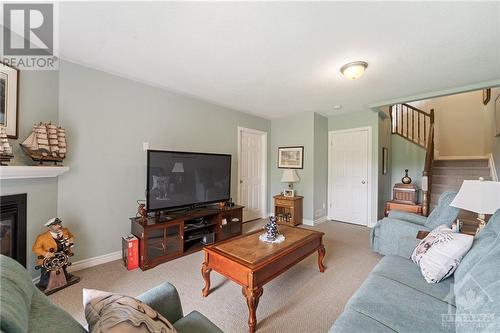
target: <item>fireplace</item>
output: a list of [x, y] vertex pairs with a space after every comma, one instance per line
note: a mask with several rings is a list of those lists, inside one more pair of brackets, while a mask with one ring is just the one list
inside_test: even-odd
[[27, 196], [26, 194], [19, 194], [15, 195], [0, 196], [0, 242], [1, 254], [8, 256], [13, 258], [26, 267], [26, 218]]

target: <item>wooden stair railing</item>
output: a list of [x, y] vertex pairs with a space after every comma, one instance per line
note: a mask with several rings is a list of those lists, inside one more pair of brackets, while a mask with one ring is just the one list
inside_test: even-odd
[[[432, 176], [432, 167], [434, 159], [434, 123], [432, 123], [429, 130], [428, 145], [426, 151], [426, 155], [424, 168], [422, 180], [423, 200], [422, 205], [422, 212], [424, 216], [428, 216], [429, 212], [431, 198]], [[431, 114], [433, 115], [433, 110], [431, 110]]]
[[422, 182], [423, 198], [422, 206], [423, 215], [427, 216], [429, 213], [431, 193], [432, 166], [434, 159], [434, 108], [428, 113], [405, 103], [393, 105], [390, 107], [391, 125], [392, 134], [396, 134], [413, 143], [425, 149], [426, 153]]
[[430, 113], [426, 112], [407, 104], [403, 103], [402, 104], [398, 104], [390, 106], [391, 126], [392, 134], [396, 134], [415, 144], [420, 146], [426, 150], [428, 145], [429, 131], [431, 126], [434, 122], [434, 113], [432, 109]]

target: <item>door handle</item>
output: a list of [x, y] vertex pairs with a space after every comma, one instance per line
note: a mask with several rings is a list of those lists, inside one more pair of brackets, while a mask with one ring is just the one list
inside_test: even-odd
[[364, 180], [362, 180], [361, 183], [364, 184], [367, 182]]

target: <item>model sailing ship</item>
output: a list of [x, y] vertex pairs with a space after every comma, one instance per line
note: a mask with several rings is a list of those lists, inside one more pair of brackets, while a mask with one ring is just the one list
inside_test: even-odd
[[0, 125], [0, 165], [6, 166], [4, 165], [7, 165], [3, 162], [8, 162], [13, 158], [12, 149], [12, 148], [9, 143], [7, 137], [6, 128], [4, 125]]
[[24, 151], [35, 161], [40, 163], [47, 162], [61, 163], [66, 156], [66, 134], [64, 129], [53, 124], [49, 123], [40, 123], [34, 125], [31, 133], [25, 141], [21, 145]]

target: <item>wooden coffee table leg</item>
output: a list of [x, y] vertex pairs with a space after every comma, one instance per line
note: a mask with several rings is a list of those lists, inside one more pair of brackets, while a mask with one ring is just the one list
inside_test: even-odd
[[324, 272], [325, 270], [325, 266], [323, 265], [323, 261], [326, 251], [324, 245], [320, 245], [320, 246], [318, 249], [318, 264], [320, 272]]
[[251, 288], [243, 287], [242, 292], [246, 299], [249, 312], [249, 317], [248, 321], [249, 329], [249, 333], [254, 333], [256, 329], [257, 321], [256, 316], [256, 312], [259, 300], [263, 293], [263, 287]]
[[201, 272], [201, 273], [205, 282], [205, 286], [202, 291], [202, 293], [203, 297], [207, 297], [209, 293], [210, 287], [210, 272], [213, 270], [209, 268], [208, 267], [205, 263], [202, 265]]

